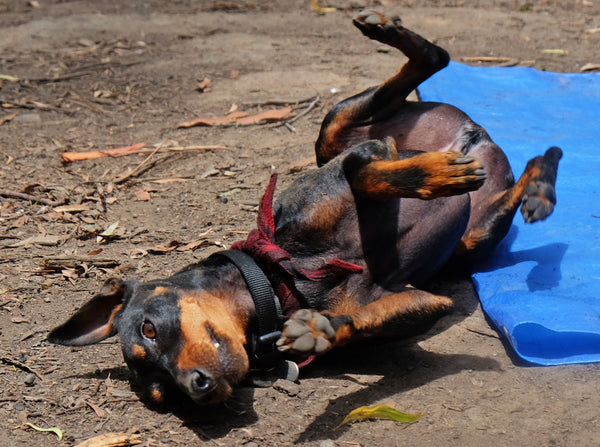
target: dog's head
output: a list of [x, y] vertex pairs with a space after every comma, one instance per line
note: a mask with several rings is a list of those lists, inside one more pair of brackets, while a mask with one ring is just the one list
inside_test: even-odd
[[249, 368], [249, 360], [245, 349], [247, 316], [231, 304], [235, 301], [225, 294], [179, 287], [173, 281], [127, 282], [113, 279], [107, 282], [102, 290], [62, 325], [51, 331], [47, 339], [53, 343], [74, 346], [94, 344], [114, 335], [119, 334], [125, 360], [133, 373], [133, 382], [142, 388], [153, 401], [162, 403], [169, 388], [175, 386], [198, 404], [222, 402], [229, 397], [234, 386], [243, 379]]

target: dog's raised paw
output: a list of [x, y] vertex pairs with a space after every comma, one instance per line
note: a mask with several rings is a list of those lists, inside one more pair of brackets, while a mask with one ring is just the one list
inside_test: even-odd
[[402, 20], [397, 16], [393, 16], [389, 17], [381, 13], [370, 10], [364, 10], [357, 15], [353, 21], [354, 25], [366, 36], [372, 39], [385, 43], [402, 29]]
[[543, 220], [551, 214], [556, 203], [556, 197], [554, 187], [552, 184], [540, 181], [534, 181], [526, 187], [521, 208], [521, 212], [526, 223], [531, 223], [542, 220]]
[[289, 320], [285, 322], [281, 336], [277, 343], [278, 349], [283, 352], [287, 352], [306, 355], [315, 354], [319, 355], [324, 353], [331, 349], [336, 335], [335, 331], [327, 317], [314, 310], [306, 309], [301, 309], [292, 315]]

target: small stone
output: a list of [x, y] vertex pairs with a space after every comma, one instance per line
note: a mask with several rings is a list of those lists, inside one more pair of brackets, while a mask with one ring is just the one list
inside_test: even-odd
[[33, 373], [30, 373], [26, 375], [24, 379], [24, 384], [29, 387], [33, 386], [35, 385], [36, 377]]
[[291, 381], [283, 379], [280, 379], [273, 383], [273, 388], [277, 391], [281, 393], [285, 394], [291, 397], [297, 396], [300, 390], [300, 386], [297, 384]]

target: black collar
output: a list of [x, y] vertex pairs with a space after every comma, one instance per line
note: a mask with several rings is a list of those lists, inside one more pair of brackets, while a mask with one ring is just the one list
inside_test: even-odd
[[210, 257], [219, 256], [225, 257], [238, 268], [246, 283], [255, 305], [256, 311], [256, 329], [249, 332], [247, 343], [247, 350], [251, 369], [270, 370], [282, 362], [282, 356], [275, 343], [281, 337], [281, 330], [284, 319], [279, 300], [276, 296], [267, 277], [251, 256], [239, 250], [228, 250], [215, 253]]

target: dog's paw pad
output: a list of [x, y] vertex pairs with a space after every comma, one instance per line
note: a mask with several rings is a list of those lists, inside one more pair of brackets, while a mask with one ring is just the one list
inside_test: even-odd
[[526, 223], [531, 223], [542, 220], [543, 220], [549, 216], [553, 211], [556, 200], [555, 191], [553, 185], [545, 182], [537, 181], [527, 185], [522, 201], [521, 212]]
[[328, 318], [315, 311], [306, 309], [302, 309], [293, 314], [285, 324], [280, 338], [277, 342], [278, 349], [283, 352], [287, 351], [293, 353], [306, 355], [315, 354], [321, 354], [331, 349], [332, 343], [335, 339], [336, 333]]
[[355, 26], [360, 29], [363, 34], [368, 37], [386, 43], [391, 38], [393, 39], [402, 28], [402, 20], [397, 16], [391, 16], [389, 17], [379, 12], [368, 10], [364, 10], [357, 15], [354, 20]]

